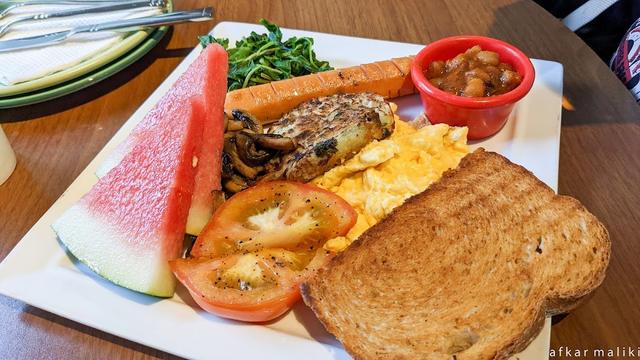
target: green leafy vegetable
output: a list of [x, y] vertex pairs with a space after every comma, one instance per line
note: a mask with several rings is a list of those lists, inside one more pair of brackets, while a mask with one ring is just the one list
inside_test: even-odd
[[224, 49], [228, 49], [229, 41], [228, 39], [224, 38], [216, 38], [210, 35], [205, 35], [207, 36], [198, 36], [198, 38], [203, 47], [203, 48], [210, 44], [215, 43], [217, 43], [221, 45]]
[[218, 43], [227, 50], [229, 58], [228, 91], [290, 78], [334, 69], [327, 62], [318, 60], [313, 49], [313, 39], [308, 37], [292, 37], [283, 42], [281, 28], [261, 18], [260, 23], [268, 30], [268, 34], [258, 34], [254, 32], [238, 41], [236, 43], [234, 48], [229, 48], [229, 39], [219, 39], [209, 35], [198, 37], [203, 47], [213, 43]]

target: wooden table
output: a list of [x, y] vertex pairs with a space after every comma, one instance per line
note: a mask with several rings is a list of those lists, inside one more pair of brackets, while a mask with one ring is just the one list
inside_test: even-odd
[[[224, 1], [176, 0], [176, 8], [183, 9], [212, 5], [217, 9], [216, 22], [226, 20], [254, 22], [263, 17], [283, 26], [332, 33], [416, 43], [424, 43], [455, 34], [479, 34], [500, 38], [516, 45], [532, 57], [557, 61], [565, 65], [564, 94], [576, 109], [563, 112], [560, 157], [559, 191], [578, 198], [608, 226], [613, 243], [613, 254], [607, 278], [602, 286], [586, 304], [552, 327], [552, 349], [564, 346], [574, 349], [614, 348], [618, 346], [640, 347], [640, 187], [640, 108], [606, 66], [582, 41], [549, 14], [529, 0], [497, 0], [493, 1], [447, 0], [273, 1], [231, 0]], [[155, 49], [132, 66], [107, 80], [75, 94], [42, 104], [9, 110], [0, 110], [0, 119], [17, 155], [18, 165], [14, 174], [0, 189], [0, 259], [4, 258], [25, 233], [62, 193], [118, 129], [196, 44], [196, 35], [205, 33], [215, 24], [211, 22], [175, 27]], [[172, 356], [76, 323], [0, 295], [0, 359], [139, 358]]]

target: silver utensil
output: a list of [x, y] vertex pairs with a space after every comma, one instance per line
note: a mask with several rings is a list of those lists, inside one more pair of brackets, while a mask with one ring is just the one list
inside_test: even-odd
[[28, 14], [14, 17], [0, 26], [0, 36], [4, 35], [10, 27], [16, 24], [27, 21], [38, 20], [88, 14], [121, 10], [138, 8], [143, 7], [154, 7], [163, 6], [163, 0], [136, 0], [119, 3], [113, 3], [96, 6], [90, 6], [68, 10], [44, 13], [32, 14]]
[[0, 18], [5, 16], [14, 9], [19, 8], [24, 6], [37, 5], [91, 5], [111, 3], [126, 3], [130, 0], [24, 0], [22, 1], [0, 1]]
[[201, 9], [168, 13], [160, 15], [131, 19], [112, 21], [98, 24], [79, 26], [68, 30], [34, 36], [23, 38], [0, 41], [0, 52], [4, 52], [13, 50], [37, 47], [63, 41], [74, 35], [81, 33], [90, 33], [102, 31], [132, 31], [142, 28], [173, 24], [184, 22], [189, 22], [206, 21], [211, 19], [213, 14], [213, 8], [208, 7]]

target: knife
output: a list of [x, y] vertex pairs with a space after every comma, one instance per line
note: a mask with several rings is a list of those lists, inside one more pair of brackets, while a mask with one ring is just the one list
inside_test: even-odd
[[112, 21], [98, 24], [79, 26], [68, 30], [44, 34], [23, 38], [0, 41], [0, 52], [5, 52], [22, 49], [38, 47], [64, 41], [74, 35], [82, 33], [90, 33], [102, 31], [132, 31], [147, 27], [153, 27], [184, 22], [188, 22], [207, 21], [212, 19], [213, 11], [213, 7], [209, 7], [200, 9], [188, 11], [173, 12], [160, 15], [130, 19]]
[[96, 6], [92, 6], [77, 8], [70, 10], [66, 10], [23, 15], [19, 15], [14, 17], [0, 25], [0, 36], [6, 33], [9, 28], [22, 22], [35, 20], [39, 20], [88, 14], [106, 12], [145, 7], [151, 8], [163, 6], [164, 4], [163, 0], [133, 0], [131, 1], [116, 3], [107, 3]]

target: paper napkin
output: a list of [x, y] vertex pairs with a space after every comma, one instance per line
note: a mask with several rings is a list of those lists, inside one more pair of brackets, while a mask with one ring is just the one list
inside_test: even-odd
[[[75, 35], [65, 42], [37, 48], [0, 52], [0, 86], [7, 86], [33, 80], [70, 68], [103, 52], [122, 40], [128, 34], [119, 32], [96, 32]], [[0, 37], [0, 41], [64, 30], [75, 26], [105, 22], [128, 18], [133, 18], [156, 15], [162, 13], [159, 8], [146, 7], [135, 9], [123, 10], [111, 12], [24, 22], [12, 26], [7, 33]], [[88, 6], [50, 5], [34, 5], [15, 9], [10, 15], [0, 20], [0, 25], [9, 20], [14, 16], [64, 10]]]

